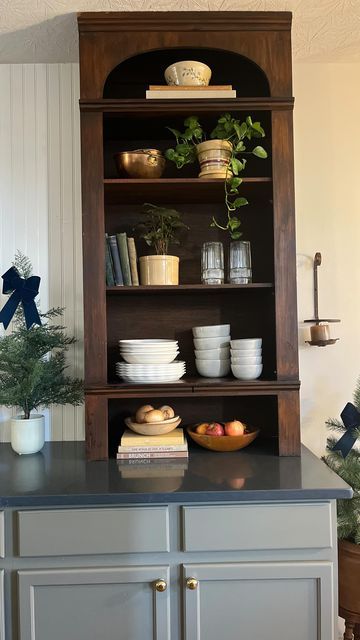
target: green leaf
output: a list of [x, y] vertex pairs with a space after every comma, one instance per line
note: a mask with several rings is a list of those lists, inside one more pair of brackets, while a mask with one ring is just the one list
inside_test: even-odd
[[242, 235], [243, 234], [239, 231], [235, 231], [230, 233], [231, 239], [235, 240], [239, 239]]
[[241, 222], [238, 218], [234, 217], [230, 217], [229, 220], [228, 224], [231, 231], [235, 231], [237, 229], [241, 226]]
[[239, 177], [233, 177], [228, 179], [228, 185], [229, 185], [232, 192], [236, 190], [239, 185], [243, 182], [243, 179]]
[[165, 151], [165, 157], [170, 160], [174, 160], [176, 155], [175, 150], [172, 148], [170, 148]]
[[264, 148], [261, 146], [257, 146], [252, 150], [252, 154], [260, 158], [264, 158], [263, 159], [267, 158], [268, 155]]
[[253, 125], [251, 116], [250, 115], [246, 117], [246, 124], [250, 127], [254, 126]]
[[199, 120], [198, 116], [188, 116], [184, 121], [184, 126], [192, 129], [197, 128], [199, 124]]
[[247, 205], [248, 204], [248, 200], [244, 197], [239, 197], [238, 199], [237, 197], [233, 203], [234, 207], [236, 208]]

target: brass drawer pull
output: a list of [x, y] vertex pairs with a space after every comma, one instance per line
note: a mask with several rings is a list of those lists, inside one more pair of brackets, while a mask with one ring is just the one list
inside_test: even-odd
[[161, 578], [154, 583], [154, 587], [156, 591], [160, 592], [164, 592], [167, 588], [167, 582]]
[[191, 578], [187, 578], [186, 583], [187, 588], [191, 590], [196, 590], [199, 584], [197, 579], [193, 577], [189, 577]]

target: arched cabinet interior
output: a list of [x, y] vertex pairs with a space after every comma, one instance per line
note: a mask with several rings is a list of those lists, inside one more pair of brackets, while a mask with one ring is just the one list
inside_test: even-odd
[[[87, 454], [91, 460], [113, 456], [125, 417], [131, 414], [142, 399], [173, 399], [186, 424], [206, 419], [225, 419], [238, 415], [261, 428], [262, 438], [281, 455], [300, 454], [296, 307], [292, 125], [291, 45], [290, 40], [291, 15], [284, 12], [156, 12], [104, 13], [79, 13], [81, 94], [85, 339], [86, 423]], [[254, 285], [207, 287], [200, 286], [200, 252], [203, 241], [222, 240], [227, 255], [230, 239], [223, 233], [210, 228], [211, 215], [224, 216], [223, 183], [197, 179], [198, 168], [192, 164], [180, 172], [169, 162], [160, 180], [131, 180], [118, 175], [113, 153], [138, 148], [167, 148], [175, 143], [167, 127], [181, 128], [187, 115], [198, 115], [208, 131], [224, 111], [242, 118], [249, 114], [261, 122], [267, 134], [263, 142], [269, 157], [264, 161], [254, 158], [248, 164], [241, 192], [250, 202], [241, 215], [243, 236], [252, 242]], [[189, 228], [176, 252], [181, 263], [179, 287], [129, 287], [106, 288], [104, 235], [124, 231], [133, 236], [143, 202], [166, 203], [181, 211]], [[195, 370], [191, 326], [230, 322], [233, 337], [262, 336], [264, 369], [260, 380], [245, 383], [233, 378], [213, 380], [199, 377]], [[181, 358], [187, 362], [187, 376], [181, 384], [147, 387], [124, 385], [115, 375], [119, 338], [176, 338], [179, 342]], [[200, 59], [212, 68], [212, 84], [231, 84], [237, 91], [236, 99], [145, 100], [145, 92], [150, 84], [164, 84], [163, 73], [168, 64], [181, 59]], [[146, 247], [136, 237], [138, 254], [142, 255]]]

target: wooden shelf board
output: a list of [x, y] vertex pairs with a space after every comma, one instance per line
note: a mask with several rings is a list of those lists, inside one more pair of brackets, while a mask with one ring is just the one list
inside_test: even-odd
[[214, 395], [219, 396], [250, 395], [275, 395], [279, 392], [285, 390], [298, 390], [301, 383], [297, 380], [263, 380], [241, 381], [234, 378], [214, 378], [194, 377], [192, 378], [184, 378], [179, 381], [166, 384], [147, 384], [141, 385], [137, 384], [121, 383], [87, 387], [85, 393], [89, 395], [105, 396], [109, 399], [113, 399], [137, 397], [169, 397], [210, 396]]
[[[159, 202], [188, 202], [193, 203], [224, 202], [224, 179], [180, 178], [138, 179], [121, 179], [106, 178], [104, 182], [104, 195], [106, 204], [127, 203], [137, 203], [142, 202], [146, 199], [155, 199]], [[264, 197], [264, 186], [266, 190], [266, 198], [272, 198], [272, 179], [268, 177], [251, 177], [243, 178], [242, 191], [245, 195], [254, 192], [250, 197]]]
[[129, 286], [121, 286], [107, 287], [106, 292], [110, 295], [130, 295], [163, 294], [161, 293], [178, 295], [185, 294], [207, 294], [223, 292], [228, 293], [238, 290], [271, 289], [275, 285], [269, 281], [264, 283], [236, 284], [210, 285], [196, 284], [164, 285], [151, 285]]
[[294, 97], [248, 97], [246, 98], [218, 99], [161, 99], [157, 100], [141, 99], [80, 99], [80, 111], [101, 112], [109, 114], [119, 114], [130, 115], [134, 118], [148, 116], [156, 116], [173, 114], [188, 114], [195, 110], [197, 114], [210, 113], [215, 113], [224, 111], [271, 110], [292, 110], [294, 105]]

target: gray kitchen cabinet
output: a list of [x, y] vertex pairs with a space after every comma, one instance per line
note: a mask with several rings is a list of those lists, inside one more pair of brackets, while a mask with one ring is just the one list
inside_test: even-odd
[[228, 563], [190, 564], [184, 565], [184, 582], [186, 587], [185, 606], [185, 640], [247, 640], [251, 637], [255, 640], [284, 640], [289, 637], [293, 640], [328, 640], [335, 637], [332, 597], [334, 587], [332, 563], [327, 562], [256, 562], [252, 563]]
[[0, 640], [5, 640], [5, 636], [4, 621], [5, 617], [4, 610], [4, 571], [0, 569]]
[[165, 566], [130, 566], [128, 567], [47, 569], [43, 570], [22, 570], [18, 572], [20, 629], [20, 640], [71, 640], [145, 640], [170, 640], [169, 589], [162, 591], [156, 589], [157, 580], [163, 580], [159, 587], [169, 583], [169, 568]]
[[9, 509], [6, 515], [6, 556], [0, 560], [0, 640], [156, 640], [260, 640], [334, 640], [337, 608], [336, 521], [335, 501], [315, 501], [281, 502], [131, 504], [106, 507], [100, 505]]

